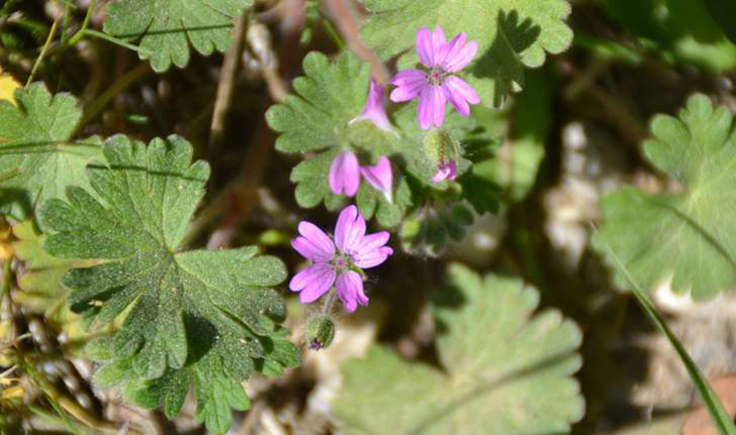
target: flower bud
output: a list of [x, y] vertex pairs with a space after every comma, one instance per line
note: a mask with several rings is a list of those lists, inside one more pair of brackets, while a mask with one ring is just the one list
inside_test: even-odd
[[441, 130], [430, 130], [425, 136], [423, 142], [423, 146], [427, 157], [434, 166], [438, 166], [442, 161], [453, 160], [457, 158], [457, 151], [458, 145], [448, 132]]
[[309, 321], [306, 328], [306, 342], [308, 343], [309, 349], [318, 350], [329, 347], [334, 338], [336, 328], [334, 323], [330, 317], [326, 315], [318, 315]]

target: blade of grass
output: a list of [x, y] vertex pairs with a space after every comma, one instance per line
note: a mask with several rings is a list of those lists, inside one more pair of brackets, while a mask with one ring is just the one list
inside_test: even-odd
[[55, 36], [58, 26], [58, 20], [55, 20], [52, 25], [47, 38], [43, 47], [40, 53], [33, 66], [26, 83], [26, 88], [30, 85], [36, 72], [43, 60], [49, 47]]
[[623, 263], [607, 242], [605, 245], [615, 262], [618, 269], [623, 273], [630, 285], [633, 293], [651, 321], [666, 337], [679, 356], [707, 408], [720, 435], [736, 435], [736, 427], [716, 394], [695, 363], [671, 330], [664, 319], [635, 280], [630, 274]]

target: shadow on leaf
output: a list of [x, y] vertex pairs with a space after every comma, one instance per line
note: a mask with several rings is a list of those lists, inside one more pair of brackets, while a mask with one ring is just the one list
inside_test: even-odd
[[507, 13], [501, 9], [497, 16], [497, 29], [496, 36], [491, 46], [480, 59], [474, 74], [480, 78], [490, 78], [494, 80], [493, 89], [494, 100], [493, 105], [497, 107], [501, 105], [509, 93], [519, 91], [523, 83], [524, 67], [519, 57], [521, 53], [535, 43], [541, 32], [541, 28], [528, 17], [521, 22], [517, 11], [513, 10]]

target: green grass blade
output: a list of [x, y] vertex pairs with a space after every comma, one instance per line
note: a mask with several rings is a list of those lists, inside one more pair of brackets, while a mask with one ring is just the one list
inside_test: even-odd
[[634, 295], [652, 322], [660, 331], [664, 333], [670, 343], [676, 351], [704, 402], [720, 435], [736, 435], [736, 427], [720, 400], [713, 390], [710, 384], [705, 378], [698, 367], [694, 362], [645, 293], [641, 289], [619, 258], [609, 245], [605, 244], [617, 266], [623, 273], [630, 284]]

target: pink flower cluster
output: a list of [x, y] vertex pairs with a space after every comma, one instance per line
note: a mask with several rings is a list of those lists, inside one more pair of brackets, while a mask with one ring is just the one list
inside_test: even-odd
[[295, 275], [290, 282], [289, 286], [292, 291], [299, 292], [301, 303], [312, 303], [331, 290], [334, 284], [338, 296], [348, 312], [354, 312], [358, 305], [366, 306], [369, 300], [363, 289], [362, 269], [371, 268], [382, 264], [394, 251], [386, 245], [391, 235], [386, 231], [366, 235], [366, 222], [354, 205], [350, 205], [340, 213], [335, 229], [334, 240], [315, 225], [307, 221], [300, 222], [298, 228], [300, 236], [292, 240], [292, 247], [304, 257], [313, 263]]
[[[336, 293], [348, 312], [354, 312], [358, 305], [367, 305], [369, 300], [364, 291], [362, 270], [383, 264], [394, 251], [387, 245], [390, 235], [385, 231], [366, 235], [366, 222], [353, 204], [341, 211], [335, 229], [334, 237], [329, 236], [315, 225], [307, 221], [298, 223], [299, 236], [292, 240], [293, 248], [312, 263], [293, 277], [289, 284], [290, 290], [298, 292], [301, 303], [312, 303], [335, 288]], [[395, 86], [389, 97], [393, 102], [405, 102], [418, 98], [417, 119], [421, 129], [441, 128], [445, 117], [445, 108], [448, 101], [462, 116], [469, 116], [469, 106], [480, 103], [480, 98], [470, 85], [454, 74], [466, 67], [475, 58], [478, 48], [476, 41], [467, 41], [466, 33], [461, 33], [448, 42], [442, 29], [438, 27], [432, 32], [423, 27], [417, 34], [417, 51], [421, 64], [428, 70], [412, 69], [399, 72], [389, 83]], [[390, 160], [385, 156], [380, 157], [375, 165], [361, 166], [355, 152], [345, 149], [331, 163], [328, 179], [330, 189], [335, 195], [343, 194], [351, 198], [357, 194], [362, 178], [392, 201], [393, 172]], [[394, 133], [384, 107], [385, 89], [375, 81], [371, 80], [368, 97], [363, 110], [351, 123], [367, 120], [380, 129]], [[432, 181], [436, 183], [457, 177], [457, 162], [443, 156], [438, 164], [438, 170]]]

